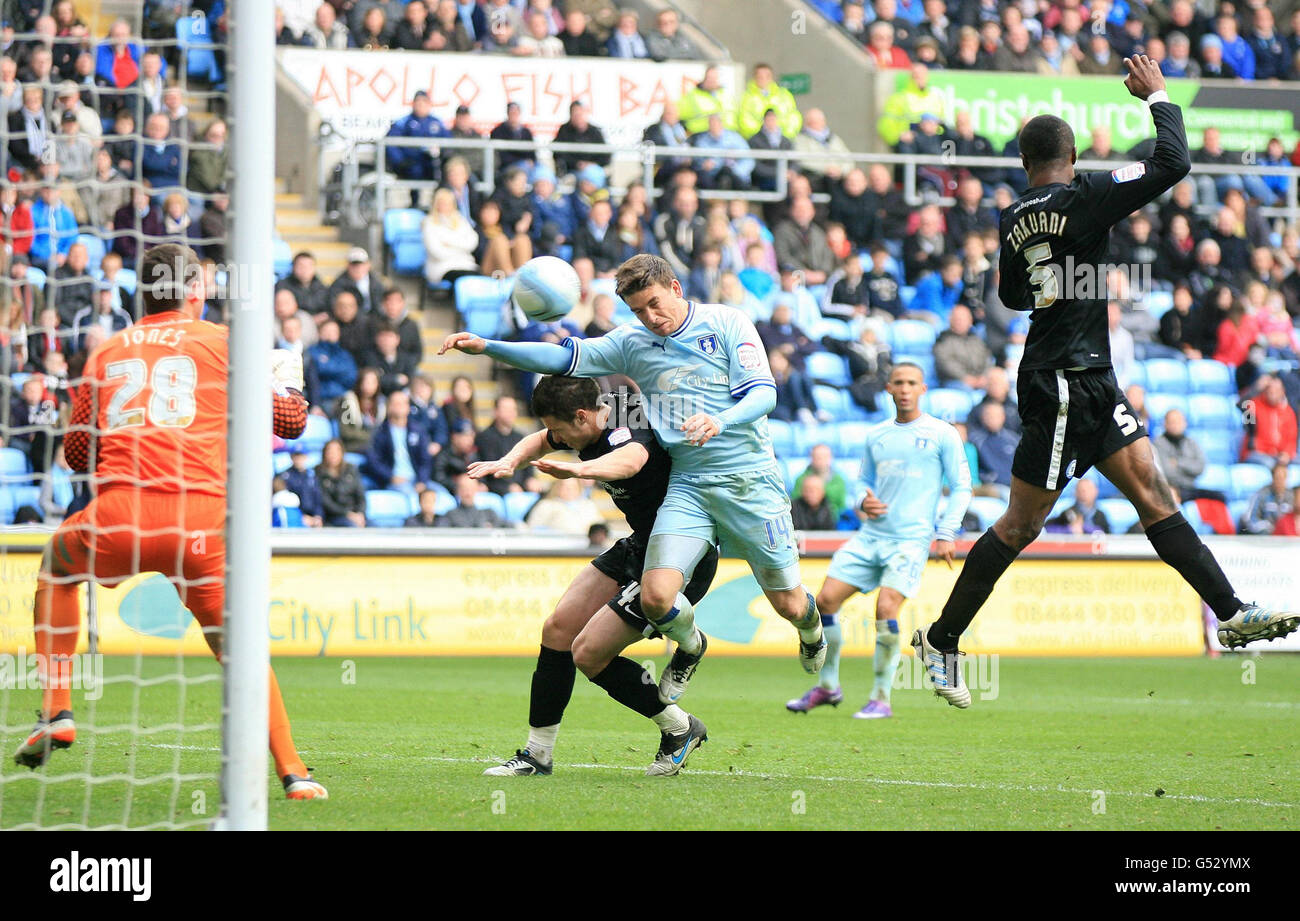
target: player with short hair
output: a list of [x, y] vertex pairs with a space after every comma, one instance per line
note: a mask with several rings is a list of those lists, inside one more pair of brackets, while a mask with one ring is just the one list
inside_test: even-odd
[[[227, 454], [228, 328], [200, 320], [205, 302], [204, 271], [194, 250], [176, 243], [149, 248], [141, 262], [141, 296], [145, 314], [137, 324], [113, 335], [88, 357], [64, 443], [66, 459], [72, 470], [92, 473], [95, 496], [86, 507], [65, 519], [54, 534], [42, 558], [34, 607], [34, 626], [44, 699], [38, 723], [15, 753], [15, 761], [34, 769], [44, 764], [55, 749], [68, 748], [76, 737], [67, 664], [75, 651], [80, 629], [79, 585], [87, 580], [112, 587], [141, 572], [159, 572], [169, 579], [201, 627], [211, 651], [221, 659], [225, 572]], [[326, 789], [311, 778], [294, 745], [284, 704], [273, 671], [270, 676], [269, 737], [277, 774], [289, 799], [327, 798]], [[273, 362], [273, 431], [284, 439], [298, 438], [307, 424], [300, 357], [280, 351]]]
[[[642, 392], [645, 420], [674, 461], [667, 491], [649, 540], [641, 586], [642, 611], [664, 633], [693, 655], [693, 604], [681, 593], [689, 575], [717, 541], [747, 561], [757, 581], [777, 613], [794, 624], [799, 634], [801, 666], [816, 675], [825, 659], [826, 643], [814, 598], [802, 584], [788, 496], [773, 453], [765, 416], [775, 407], [776, 389], [764, 350], [752, 322], [735, 308], [688, 302], [670, 265], [660, 257], [640, 253], [624, 262], [616, 272], [616, 291], [639, 319], [592, 340], [565, 339], [561, 344], [499, 342], [460, 332], [447, 336], [439, 355], [451, 349], [490, 356], [518, 368], [539, 373], [584, 376], [627, 375]], [[661, 690], [672, 700], [678, 693], [671, 670], [661, 678]]]
[[[1160, 67], [1143, 54], [1125, 59], [1129, 93], [1147, 102], [1157, 133], [1149, 158], [1108, 172], [1075, 173], [1076, 150], [1070, 125], [1056, 116], [1040, 115], [1025, 123], [1018, 140], [1030, 187], [1001, 217], [1000, 298], [1008, 308], [1032, 312], [1032, 322], [1019, 368], [1017, 394], [1023, 435], [1014, 457], [1007, 512], [974, 544], [938, 621], [913, 635], [913, 644], [937, 695], [961, 709], [970, 706], [970, 695], [958, 670], [958, 640], [1014, 558], [1037, 536], [1068, 479], [1095, 466], [1134, 504], [1145, 532], [1160, 558], [1179, 572], [1219, 618], [1219, 640], [1229, 647], [1286, 635], [1300, 626], [1299, 613], [1271, 611], [1239, 601], [1216, 560], [1184, 517], [1155, 459], [1147, 432], [1117, 384], [1111, 363], [1104, 271], [1111, 227], [1181, 181], [1191, 169], [1181, 110], [1169, 101]], [[1062, 288], [1061, 278], [1077, 281], [1083, 269], [1097, 276], [1076, 295]]]
[[[866, 434], [861, 476], [864, 492], [857, 505], [866, 518], [857, 534], [833, 555], [826, 579], [816, 599], [828, 643], [827, 657], [816, 686], [786, 705], [791, 712], [805, 712], [826, 704], [837, 706], [844, 699], [838, 676], [842, 631], [836, 615], [845, 602], [857, 592], [868, 593], [878, 588], [875, 617], [874, 682], [869, 702], [853, 716], [860, 719], [892, 718], [890, 695], [901, 652], [898, 616], [904, 602], [916, 593], [931, 549], [951, 567], [955, 540], [971, 496], [970, 468], [960, 436], [952, 425], [920, 411], [919, 403], [926, 389], [923, 369], [911, 361], [901, 361], [892, 367], [886, 388], [896, 407], [896, 418], [874, 425]], [[935, 520], [945, 480], [951, 491], [942, 519]]]
[[[691, 752], [707, 739], [704, 723], [664, 696], [643, 666], [619, 654], [633, 642], [662, 635], [641, 611], [639, 582], [645, 561], [646, 546], [668, 485], [671, 458], [646, 427], [626, 424], [641, 411], [639, 394], [603, 394], [591, 378], [543, 377], [532, 391], [532, 411], [545, 428], [525, 437], [499, 460], [471, 463], [468, 474], [475, 479], [511, 477], [520, 466], [529, 465], [556, 478], [590, 478], [601, 482], [633, 531], [597, 557], [573, 581], [543, 625], [541, 649], [531, 683], [528, 743], [510, 760], [483, 773], [498, 776], [550, 775], [560, 720], [572, 694], [576, 668], [622, 705], [652, 720], [661, 731], [660, 746], [647, 775], [664, 776], [679, 773]], [[716, 572], [718, 553], [711, 547], [682, 592], [693, 605], [705, 595]], [[696, 627], [697, 655], [678, 647], [669, 666], [684, 692], [708, 644]], [[556, 449], [577, 451], [578, 463], [542, 459]]]

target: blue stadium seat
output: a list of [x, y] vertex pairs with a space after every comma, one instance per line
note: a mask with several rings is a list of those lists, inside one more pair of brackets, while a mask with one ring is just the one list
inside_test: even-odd
[[277, 507], [272, 509], [272, 527], [287, 528], [303, 528], [303, 520], [301, 508]]
[[1119, 497], [1098, 500], [1097, 507], [1106, 517], [1112, 534], [1124, 534], [1139, 520], [1138, 512], [1127, 499]]
[[1216, 394], [1202, 393], [1188, 396], [1188, 424], [1199, 429], [1211, 429], [1220, 431], [1233, 430], [1241, 427], [1242, 421], [1241, 414], [1233, 398]]
[[366, 517], [374, 527], [402, 527], [405, 521], [412, 513], [412, 501], [406, 493], [394, 490], [375, 489], [366, 491]]
[[616, 294], [616, 281], [612, 278], [598, 278], [592, 280], [589, 286], [593, 296], [600, 294], [606, 294], [614, 300], [615, 306], [614, 320], [619, 324], [637, 322], [629, 306]]
[[429, 488], [435, 493], [436, 497], [434, 512], [437, 517], [446, 514], [456, 507], [457, 502], [450, 492], [440, 485], [435, 483]]
[[46, 287], [47, 277], [45, 271], [34, 266], [29, 266], [24, 277], [36, 288], [42, 290]]
[[1231, 468], [1229, 464], [1207, 463], [1202, 473], [1195, 481], [1195, 485], [1201, 489], [1220, 492], [1226, 496], [1232, 492]]
[[128, 294], [133, 295], [137, 292], [138, 278], [136, 271], [126, 268], [120, 269], [115, 278], [115, 283]]
[[1233, 373], [1229, 366], [1211, 359], [1194, 359], [1186, 363], [1189, 393], [1204, 393], [1235, 397], [1237, 392]]
[[1215, 464], [1229, 466], [1238, 460], [1240, 443], [1243, 436], [1241, 431], [1226, 432], [1222, 431], [1193, 431], [1189, 429], [1189, 435], [1201, 445], [1206, 457], [1207, 464]]
[[1250, 499], [1229, 501], [1228, 505], [1229, 513], [1234, 526], [1240, 533], [1241, 521], [1250, 505]]
[[408, 276], [414, 276], [423, 275], [427, 253], [423, 241], [419, 239], [410, 239], [404, 238], [397, 241], [390, 247], [389, 252], [393, 272], [399, 275]]
[[972, 394], [966, 391], [949, 388], [939, 388], [925, 392], [922, 398], [921, 410], [947, 422], [964, 422], [972, 409]]
[[836, 438], [837, 444], [832, 444], [832, 448], [835, 454], [840, 457], [862, 458], [865, 450], [867, 432], [875, 423], [863, 422], [842, 422], [836, 428]]
[[346, 452], [344, 458], [345, 462], [351, 464], [359, 469], [365, 462], [367, 458], [364, 453], [350, 452]]
[[892, 345], [894, 353], [916, 353], [929, 354], [935, 342], [937, 334], [934, 326], [924, 321], [903, 319], [896, 321], [890, 325]]
[[281, 451], [272, 454], [272, 460], [273, 474], [276, 475], [282, 474], [292, 466], [292, 460], [291, 455], [287, 452]]
[[1248, 499], [1259, 490], [1271, 482], [1272, 472], [1261, 464], [1239, 463], [1230, 467], [1231, 485], [1229, 499], [1235, 500]]
[[331, 422], [328, 418], [313, 414], [308, 414], [305, 431], [299, 438], [288, 443], [287, 447], [291, 451], [297, 450], [309, 453], [319, 453], [325, 444], [334, 437], [334, 431]]
[[852, 485], [860, 482], [862, 461], [858, 458], [838, 458], [833, 461], [833, 470], [841, 474], [850, 486], [852, 492]]
[[795, 453], [795, 434], [791, 424], [781, 420], [768, 419], [768, 429], [772, 442], [775, 455], [779, 458], [789, 456]]
[[277, 237], [273, 243], [273, 269], [277, 280], [282, 280], [290, 274], [292, 267], [292, 249], [284, 239]]
[[503, 523], [507, 520], [506, 507], [503, 498], [498, 494], [488, 491], [479, 492], [475, 497], [475, 507], [479, 509], [487, 509], [493, 511]]
[[1171, 291], [1150, 291], [1147, 295], [1147, 310], [1157, 321], [1169, 310], [1173, 308], [1173, 296]]
[[970, 501], [968, 509], [980, 522], [981, 529], [986, 529], [992, 526], [1006, 510], [1006, 503], [999, 498], [988, 496], [973, 496]]
[[422, 224], [426, 214], [419, 209], [409, 208], [394, 208], [385, 211], [383, 217], [383, 232], [384, 242], [390, 246], [402, 238], [411, 236], [420, 237], [422, 233]]
[[1300, 485], [1300, 464], [1292, 463], [1288, 469], [1287, 487], [1294, 488]]
[[489, 276], [461, 276], [453, 283], [456, 306], [464, 319], [473, 313], [489, 313], [499, 318], [502, 306], [509, 297], [513, 284], [513, 279], [498, 279]]
[[504, 498], [505, 520], [512, 522], [522, 522], [535, 503], [539, 500], [540, 496], [536, 493], [530, 492], [512, 492], [506, 494]]
[[1145, 368], [1147, 382], [1146, 387], [1149, 394], [1172, 395], [1185, 395], [1188, 391], [1188, 377], [1185, 362], [1172, 359], [1151, 359], [1142, 363]]
[[1098, 500], [1102, 499], [1120, 497], [1121, 495], [1116, 487], [1094, 467], [1089, 470], [1083, 477], [1095, 483], [1098, 489]]
[[829, 413], [836, 420], [844, 419], [848, 414], [849, 410], [848, 403], [850, 402], [847, 392], [833, 387], [822, 385], [814, 385], [812, 389], [814, 402], [818, 410], [823, 410]]
[[1197, 505], [1195, 501], [1188, 501], [1183, 503], [1181, 510], [1186, 520], [1199, 535], [1207, 535], [1213, 533], [1213, 527], [1202, 519]]
[[1146, 395], [1146, 407], [1150, 417], [1150, 423], [1149, 427], [1154, 434], [1163, 429], [1163, 421], [1167, 412], [1173, 409], [1179, 409], [1185, 417], [1189, 415], [1187, 396], [1179, 394], [1170, 394], [1159, 392], [1152, 388]]
[[854, 338], [848, 323], [842, 320], [831, 318], [822, 318], [807, 331], [810, 338], [819, 342], [823, 337], [828, 336], [843, 340], [850, 340]]
[[185, 54], [185, 69], [188, 77], [216, 86], [224, 81], [224, 76], [211, 46], [215, 41], [211, 35], [207, 16], [203, 11], [195, 10], [191, 14], [177, 18], [175, 29], [178, 44]]
[[916, 286], [902, 285], [899, 289], [899, 299], [905, 309], [910, 309], [911, 305], [916, 293]]
[[102, 260], [107, 250], [104, 242], [100, 237], [90, 234], [79, 234], [74, 242], [85, 245], [88, 255], [88, 270], [92, 275], [99, 271]]
[[6, 523], [11, 523], [13, 514], [19, 509], [25, 506], [30, 506], [40, 510], [40, 487], [31, 485], [9, 485], [0, 487], [0, 492], [7, 492], [10, 505], [10, 517]]
[[30, 477], [27, 456], [17, 449], [5, 447], [0, 449], [0, 483], [26, 483]]
[[826, 352], [817, 352], [807, 356], [805, 368], [809, 378], [836, 386], [847, 387], [850, 382], [847, 362], [843, 357]]
[[793, 492], [795, 482], [808, 466], [808, 461], [804, 458], [791, 458], [780, 463], [784, 481], [787, 492]]

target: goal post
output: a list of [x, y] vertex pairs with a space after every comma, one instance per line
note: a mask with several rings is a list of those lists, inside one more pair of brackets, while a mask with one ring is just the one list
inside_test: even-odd
[[231, 830], [265, 830], [268, 809], [267, 750], [270, 555], [267, 489], [272, 473], [270, 458], [271, 409], [268, 391], [272, 321], [274, 193], [275, 81], [274, 4], [258, 0], [232, 0], [229, 22], [230, 139], [232, 179], [230, 249], [233, 261], [230, 335], [229, 458], [225, 632], [225, 675], [221, 778], [224, 819], [219, 827]]

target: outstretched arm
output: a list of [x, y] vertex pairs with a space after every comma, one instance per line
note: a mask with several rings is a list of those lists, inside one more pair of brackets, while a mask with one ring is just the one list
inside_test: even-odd
[[547, 437], [548, 433], [545, 428], [524, 437], [509, 451], [499, 459], [492, 461], [479, 461], [470, 464], [467, 471], [469, 476], [474, 479], [495, 478], [510, 478], [521, 465], [526, 465], [544, 456], [552, 450]]
[[545, 374], [562, 374], [568, 372], [572, 364], [573, 354], [569, 346], [549, 343], [517, 342], [506, 342], [484, 339], [467, 332], [457, 332], [448, 336], [439, 350], [438, 356], [454, 349], [469, 354], [483, 354], [522, 370]]
[[776, 389], [773, 385], [761, 384], [752, 387], [732, 406], [716, 415], [699, 413], [691, 417], [683, 424], [682, 429], [689, 443], [700, 446], [719, 434], [728, 426], [753, 422], [771, 412], [776, 406]]

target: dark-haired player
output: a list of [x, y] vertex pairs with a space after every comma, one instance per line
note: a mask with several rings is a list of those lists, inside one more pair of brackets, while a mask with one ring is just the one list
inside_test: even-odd
[[[643, 419], [639, 394], [616, 393], [602, 396], [594, 379], [546, 376], [537, 383], [532, 396], [532, 410], [546, 428], [524, 438], [500, 460], [470, 464], [471, 478], [507, 477], [526, 464], [557, 478], [579, 477], [600, 480], [633, 531], [599, 556], [574, 579], [543, 626], [541, 647], [531, 686], [528, 743], [514, 757], [484, 773], [497, 776], [550, 774], [559, 724], [572, 692], [576, 668], [620, 703], [655, 722], [661, 733], [659, 752], [646, 774], [658, 776], [677, 774], [694, 748], [707, 739], [704, 723], [677, 705], [708, 646], [703, 634], [694, 629], [698, 652], [692, 656], [679, 646], [658, 687], [643, 666], [619, 654], [633, 642], [662, 635], [641, 611], [640, 582], [649, 537], [667, 489], [672, 462]], [[718, 554], [711, 547], [682, 591], [693, 605], [704, 597], [716, 572]], [[577, 450], [578, 463], [542, 459], [554, 450]]]
[[[1075, 173], [1076, 150], [1070, 125], [1053, 115], [1033, 117], [1019, 133], [1020, 153], [1031, 187], [1001, 215], [1000, 298], [1007, 307], [1033, 312], [1016, 388], [1023, 433], [1013, 461], [1010, 501], [1005, 514], [975, 543], [938, 621], [914, 634], [913, 644], [937, 693], [955, 707], [969, 707], [970, 696], [957, 663], [958, 640], [1011, 562], [1038, 534], [1067, 481], [1095, 466], [1135, 505], [1145, 532], [1160, 558], [1177, 570], [1219, 617], [1219, 640], [1230, 647], [1285, 635], [1300, 626], [1300, 614], [1270, 611], [1240, 601], [1213, 556], [1184, 517], [1158, 466], [1144, 428], [1116, 382], [1110, 359], [1104, 270], [1111, 227], [1182, 180], [1191, 167], [1180, 109], [1169, 101], [1160, 67], [1143, 54], [1125, 59], [1127, 87], [1133, 96], [1148, 102], [1157, 133], [1150, 158], [1107, 172]], [[1089, 297], [1072, 297], [1062, 280], [1079, 281], [1081, 270], [1094, 272]]]

